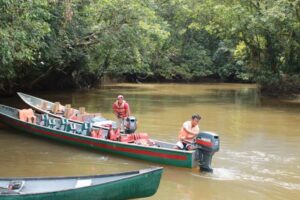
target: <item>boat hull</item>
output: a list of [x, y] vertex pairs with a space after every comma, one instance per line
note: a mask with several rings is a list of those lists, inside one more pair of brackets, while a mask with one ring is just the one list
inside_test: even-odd
[[[25, 194], [8, 194], [0, 195], [0, 199], [7, 200], [34, 200], [38, 199], [49, 200], [80, 200], [84, 199], [89, 200], [119, 199], [126, 199], [147, 197], [151, 196], [156, 193], [159, 185], [163, 169], [161, 168], [156, 168], [147, 172], [130, 175], [127, 177], [126, 173], [120, 174], [120, 175], [125, 177], [108, 182], [104, 182], [99, 184], [86, 187], [68, 189], [66, 190], [50, 192], [39, 193]], [[113, 176], [119, 176], [118, 175], [110, 175]], [[105, 178], [106, 175], [102, 176]]]

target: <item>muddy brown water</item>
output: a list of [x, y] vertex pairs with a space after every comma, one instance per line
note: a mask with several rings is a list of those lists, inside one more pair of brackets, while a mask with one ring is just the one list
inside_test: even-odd
[[[269, 200], [280, 199], [298, 200], [300, 195], [300, 100], [290, 100], [261, 98], [255, 85], [233, 84], [119, 84], [115, 85], [107, 85], [97, 89], [69, 91], [34, 92], [29, 94], [53, 101], [59, 101], [63, 104], [70, 104], [75, 107], [85, 106], [87, 111], [94, 112], [101, 112], [103, 116], [112, 119], [114, 118], [111, 107], [118, 94], [122, 94], [129, 103], [133, 114], [138, 120], [138, 131], [150, 133], [151, 137], [171, 142], [176, 142], [177, 134], [183, 122], [189, 119], [193, 113], [198, 113], [203, 117], [200, 123], [200, 129], [217, 132], [221, 139], [221, 149], [213, 158], [214, 174], [201, 174], [197, 168], [189, 169], [157, 164], [108, 154], [75, 147], [54, 141], [49, 141], [14, 130], [0, 125], [0, 177], [21, 176], [60, 176], [98, 174], [126, 171], [156, 166], [164, 166], [165, 170], [157, 193], [148, 199], [216, 200], [247, 199]], [[16, 96], [9, 98], [0, 98], [0, 103], [25, 109], [26, 105]]]

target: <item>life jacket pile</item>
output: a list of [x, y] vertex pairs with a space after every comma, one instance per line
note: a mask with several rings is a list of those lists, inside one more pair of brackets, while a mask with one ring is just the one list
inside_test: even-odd
[[32, 123], [36, 123], [36, 116], [35, 116], [33, 111], [30, 107], [30, 109], [25, 109], [19, 110], [19, 119], [26, 122]]
[[107, 135], [108, 139], [115, 141], [117, 141], [119, 139], [120, 135], [120, 129], [115, 130], [111, 128], [109, 131], [108, 136]]
[[155, 145], [155, 142], [150, 139], [147, 133], [143, 133], [125, 134], [120, 135], [120, 129], [117, 129], [116, 131], [112, 129], [109, 130], [108, 139], [115, 141], [117, 141], [129, 143], [133, 143], [142, 145], [147, 146], [151, 146]]
[[98, 129], [98, 130], [93, 129], [91, 132], [91, 136], [95, 138], [101, 138], [102, 136], [102, 129]]

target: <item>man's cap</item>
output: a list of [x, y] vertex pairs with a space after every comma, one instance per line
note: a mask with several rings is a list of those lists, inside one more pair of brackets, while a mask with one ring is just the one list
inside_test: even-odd
[[117, 99], [123, 99], [124, 98], [123, 95], [118, 95]]

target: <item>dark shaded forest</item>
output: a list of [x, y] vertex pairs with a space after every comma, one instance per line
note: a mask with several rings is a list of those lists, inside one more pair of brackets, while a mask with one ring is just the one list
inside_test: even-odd
[[300, 0], [147, 0], [36, 0], [32, 1], [24, 0], [0, 0], [0, 95], [12, 95], [18, 90], [58, 89], [73, 88], [89, 88], [98, 85], [104, 76], [112, 77], [120, 81], [141, 82], [205, 82], [209, 81], [228, 82], [249, 82], [259, 84], [263, 94], [280, 95], [288, 95], [300, 92]]

